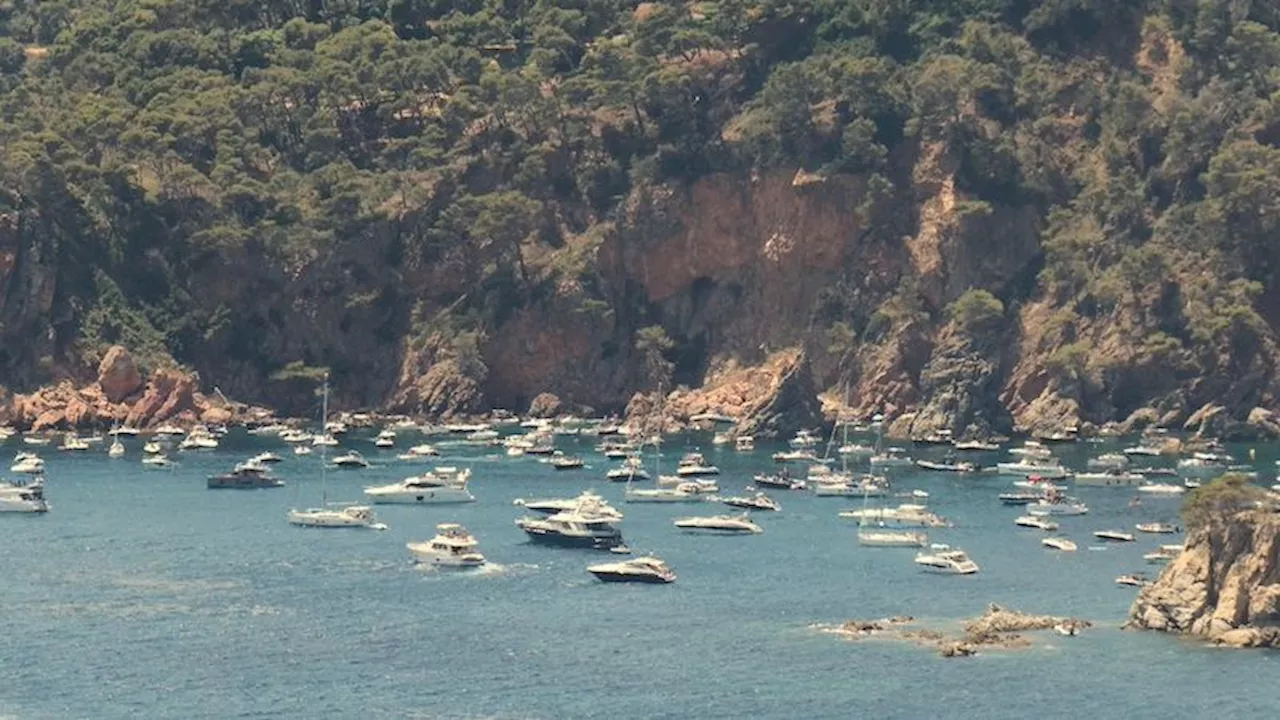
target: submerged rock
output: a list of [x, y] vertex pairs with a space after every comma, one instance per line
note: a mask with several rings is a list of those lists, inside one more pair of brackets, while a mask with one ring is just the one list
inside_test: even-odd
[[854, 639], [875, 636], [906, 641], [937, 649], [943, 657], [967, 657], [976, 654], [981, 647], [1006, 650], [1029, 648], [1033, 642], [1021, 633], [1050, 630], [1058, 626], [1068, 627], [1076, 632], [1093, 626], [1093, 622], [1083, 619], [1031, 614], [1006, 609], [992, 602], [983, 614], [964, 622], [962, 635], [956, 636], [937, 629], [913, 627], [914, 619], [909, 617], [890, 618], [879, 620], [851, 620], [834, 627], [818, 627], [822, 630]]

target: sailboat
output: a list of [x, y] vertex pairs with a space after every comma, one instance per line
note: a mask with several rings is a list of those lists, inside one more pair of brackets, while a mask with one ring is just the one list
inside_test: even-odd
[[[676, 478], [670, 478], [678, 483], [673, 487], [665, 487], [664, 478], [660, 473], [660, 454], [662, 411], [661, 405], [658, 412], [660, 426], [657, 436], [654, 440], [655, 458], [655, 471], [653, 476], [657, 478], [659, 486], [655, 488], [633, 489], [632, 484], [633, 476], [628, 476], [624, 492], [624, 501], [628, 503], [668, 503], [701, 502], [706, 501], [707, 495], [700, 492], [696, 482], [681, 482]], [[663, 397], [660, 384], [659, 387], [659, 397]]]
[[125, 455], [126, 449], [120, 440], [120, 433], [118, 425], [113, 427], [110, 433], [112, 437], [112, 442], [108, 450], [108, 456], [112, 458], [119, 458]]
[[[924, 547], [928, 542], [928, 537], [926, 533], [917, 531], [893, 530], [881, 526], [871, 530], [866, 529], [866, 519], [871, 513], [867, 513], [867, 502], [868, 494], [864, 488], [862, 510], [858, 518], [858, 541], [860, 545], [872, 547]], [[874, 419], [878, 426], [877, 452], [882, 442], [883, 418], [877, 414]]]
[[[307, 527], [358, 527], [381, 530], [387, 527], [384, 523], [378, 522], [371, 507], [362, 505], [330, 505], [327, 500], [327, 465], [324, 456], [327, 445], [321, 444], [321, 479], [322, 499], [321, 508], [291, 509], [286, 516], [290, 524]], [[322, 427], [327, 427], [327, 406], [329, 390], [328, 377], [326, 373], [323, 388], [322, 413]]]

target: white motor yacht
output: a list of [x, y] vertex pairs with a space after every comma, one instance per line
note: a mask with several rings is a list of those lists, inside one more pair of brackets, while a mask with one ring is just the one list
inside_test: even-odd
[[265, 451], [251, 458], [251, 461], [261, 464], [269, 464], [282, 462], [283, 458], [279, 455], [270, 451]]
[[928, 536], [925, 532], [913, 531], [896, 531], [884, 529], [866, 529], [860, 527], [857, 536], [859, 545], [871, 547], [909, 547], [924, 548], [928, 543]]
[[1232, 457], [1213, 453], [1196, 453], [1191, 457], [1180, 460], [1177, 464], [1177, 470], [1182, 475], [1204, 479], [1216, 477], [1227, 472], [1233, 461]]
[[1023, 458], [1038, 459], [1049, 459], [1053, 456], [1051, 450], [1041, 442], [1036, 440], [1026, 440], [1023, 446], [1010, 449], [1008, 452], [1012, 455], [1018, 456]]
[[1074, 477], [1075, 485], [1080, 486], [1127, 487], [1142, 485], [1146, 480], [1143, 475], [1122, 470], [1114, 469], [1100, 472], [1090, 472], [1076, 473]]
[[1135, 542], [1135, 537], [1133, 534], [1116, 530], [1102, 530], [1093, 532], [1094, 537], [1098, 539], [1113, 542]]
[[69, 433], [64, 436], [63, 442], [57, 449], [61, 451], [86, 451], [90, 449], [90, 444], [83, 439], [72, 433]]
[[677, 503], [704, 502], [711, 495], [701, 492], [697, 484], [689, 483], [682, 483], [674, 487], [667, 487], [635, 489], [629, 487], [624, 490], [624, 501], [628, 503]]
[[1137, 491], [1148, 494], [1169, 496], [1180, 495], [1186, 492], [1187, 488], [1183, 485], [1179, 485], [1167, 483], [1148, 483], [1137, 487]]
[[187, 433], [183, 429], [172, 424], [164, 424], [154, 429], [154, 434], [158, 436], [182, 436]]
[[313, 446], [334, 447], [339, 444], [337, 439], [331, 434], [326, 433], [312, 437], [311, 442]]
[[377, 504], [442, 504], [475, 502], [475, 498], [467, 488], [467, 480], [471, 471], [465, 470], [460, 473], [451, 468], [440, 468], [436, 472], [408, 478], [392, 484], [364, 488], [364, 494]]
[[811, 450], [805, 449], [773, 453], [772, 457], [773, 461], [778, 463], [797, 462], [822, 462]]
[[1087, 468], [1094, 470], [1122, 470], [1128, 466], [1129, 460], [1127, 456], [1121, 453], [1107, 453], [1090, 459], [1087, 462]]
[[1178, 528], [1174, 525], [1170, 523], [1165, 523], [1153, 522], [1149, 523], [1136, 524], [1135, 529], [1141, 532], [1156, 534], [1173, 534], [1178, 532]]
[[950, 524], [937, 515], [927, 510], [925, 506], [917, 504], [902, 504], [895, 508], [879, 507], [845, 511], [839, 513], [840, 517], [858, 520], [860, 522], [882, 527], [903, 528], [929, 528], [946, 527]]
[[1073, 552], [1078, 549], [1076, 543], [1067, 538], [1059, 537], [1047, 537], [1041, 539], [1041, 544], [1051, 549], [1067, 552]]
[[302, 456], [311, 455], [313, 452], [311, 447], [304, 445], [295, 445], [293, 451], [296, 456]]
[[45, 469], [45, 461], [34, 453], [24, 452], [20, 452], [15, 455], [14, 463], [10, 468], [10, 472], [24, 474], [42, 474]]
[[306, 527], [337, 528], [364, 528], [380, 530], [386, 529], [386, 525], [377, 521], [372, 508], [358, 505], [347, 505], [289, 511], [286, 518], [290, 524]]
[[588, 566], [587, 571], [602, 581], [612, 583], [627, 582], [655, 584], [668, 584], [675, 581], [676, 575], [664, 561], [652, 556], [644, 556], [613, 563], [605, 563]]
[[746, 510], [769, 511], [781, 511], [780, 504], [774, 499], [762, 492], [757, 491], [752, 495], [728, 497], [720, 499], [722, 503], [729, 506]]
[[376, 437], [374, 441], [375, 446], [379, 448], [394, 448], [396, 435], [392, 430], [382, 430]]
[[1066, 498], [1053, 499], [1041, 498], [1035, 502], [1026, 505], [1026, 513], [1035, 516], [1073, 516], [1087, 514], [1089, 510], [1086, 504]]
[[796, 433], [794, 437], [789, 442], [790, 446], [794, 448], [808, 448], [815, 447], [820, 443], [820, 438], [815, 434], [808, 430], [802, 430]]
[[718, 467], [708, 464], [702, 454], [698, 453], [688, 453], [679, 462], [677, 469], [677, 476], [682, 477], [694, 477], [714, 475], [718, 475], [720, 471]]
[[437, 525], [437, 535], [428, 542], [407, 543], [407, 548], [420, 563], [446, 567], [469, 568], [480, 567], [486, 563], [485, 556], [476, 550], [478, 543], [472, 535], [461, 524], [447, 523]]
[[160, 454], [163, 450], [161, 444], [155, 441], [149, 441], [143, 445], [143, 450], [145, 454]]
[[0, 481], [0, 512], [43, 513], [48, 511], [48, 505], [43, 494], [43, 481], [38, 478], [29, 483], [17, 483]]
[[870, 461], [872, 471], [881, 470], [911, 468], [915, 466], [915, 461], [908, 456], [904, 448], [891, 447], [886, 449], [883, 453], [872, 455]]
[[642, 461], [636, 457], [631, 457], [624, 461], [619, 467], [611, 469], [606, 473], [606, 478], [614, 482], [644, 481], [650, 478], [648, 472], [644, 469]]
[[1040, 516], [1028, 515], [1017, 517], [1014, 522], [1016, 526], [1034, 528], [1046, 531], [1056, 531], [1059, 527], [1058, 523]]
[[913, 561], [927, 572], [962, 575], [978, 573], [980, 567], [962, 550], [954, 549], [944, 544], [934, 544], [927, 550], [916, 555]]
[[622, 513], [613, 507], [602, 496], [588, 490], [575, 498], [559, 498], [536, 500], [516, 499], [513, 504], [537, 512], [548, 514], [577, 511], [583, 514], [606, 517], [620, 521], [623, 517]]
[[397, 456], [398, 460], [415, 461], [425, 459], [440, 455], [439, 451], [431, 445], [427, 444], [422, 444], [411, 447], [406, 452]]
[[696, 516], [681, 518], [674, 521], [674, 526], [688, 532], [715, 534], [759, 534], [763, 532], [762, 528], [751, 520], [747, 514], [737, 515]]
[[48, 436], [25, 435], [23, 439], [23, 444], [34, 446], [45, 446], [50, 444], [51, 440]]
[[842, 456], [857, 457], [869, 457], [875, 453], [875, 448], [867, 445], [855, 443], [851, 443], [840, 446], [837, 450], [837, 453]]
[[883, 477], [879, 476], [866, 475], [854, 478], [837, 475], [832, 478], [820, 480], [809, 485], [817, 497], [883, 497], [889, 494], [889, 484]]
[[147, 456], [142, 459], [142, 465], [152, 469], [167, 469], [172, 467], [176, 464], [165, 455], [161, 453]]
[[1177, 558], [1185, 548], [1180, 544], [1165, 544], [1158, 547], [1155, 551], [1143, 555], [1145, 561], [1150, 564], [1162, 564]]
[[133, 437], [140, 434], [140, 430], [137, 428], [129, 426], [120, 426], [109, 431], [109, 435], [116, 436], [126, 436]]
[[278, 435], [282, 441], [288, 444], [301, 444], [313, 442], [315, 438], [311, 434], [295, 429], [286, 429]]
[[953, 447], [956, 451], [963, 452], [992, 452], [999, 451], [1000, 447], [998, 443], [977, 440], [954, 441]]
[[358, 451], [353, 450], [336, 457], [332, 460], [332, 464], [337, 467], [345, 469], [364, 469], [369, 467], [369, 464]]
[[996, 467], [999, 474], [1005, 475], [1038, 476], [1045, 479], [1053, 480], [1066, 478], [1069, 474], [1067, 470], [1055, 461], [1049, 460], [1027, 459], [1022, 461], [998, 463]]
[[516, 520], [516, 525], [527, 534], [532, 541], [547, 544], [574, 547], [585, 547], [595, 549], [609, 549], [623, 544], [621, 532], [614, 524], [619, 519], [610, 515], [602, 515], [577, 510], [557, 513], [546, 517], [526, 517]]
[[178, 445], [178, 450], [191, 450], [216, 449], [219, 444], [217, 439], [207, 430], [197, 425]]

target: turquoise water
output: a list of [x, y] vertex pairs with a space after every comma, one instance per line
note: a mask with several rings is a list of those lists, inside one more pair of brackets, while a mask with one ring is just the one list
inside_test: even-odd
[[[1135, 591], [1112, 583], [1118, 573], [1147, 569], [1140, 556], [1169, 537], [1143, 537], [1136, 543], [1090, 551], [1090, 531], [1176, 518], [1178, 499], [1145, 498], [1141, 508], [1129, 509], [1130, 491], [1087, 487], [1077, 493], [1092, 508], [1088, 516], [1061, 519], [1062, 531], [1082, 546], [1076, 554], [1055, 554], [1039, 546], [1040, 532], [1013, 527], [1018, 511], [995, 501], [1011, 478], [905, 473], [894, 478], [897, 490], [926, 489], [930, 506], [956, 524], [931, 538], [965, 548], [983, 568], [975, 577], [945, 577], [918, 573], [910, 550], [858, 548], [853, 523], [835, 514], [862, 501], [775, 490], [784, 511], [756, 516], [766, 532], [749, 538], [682, 535], [669, 524], [678, 515], [722, 510], [722, 506], [622, 505], [622, 486], [602, 479], [612, 462], [590, 453], [588, 439], [561, 438], [561, 447], [587, 454], [588, 470], [559, 473], [531, 458], [507, 459], [488, 450], [446, 446], [443, 463], [473, 466], [474, 505], [422, 507], [378, 506], [388, 531], [300, 530], [284, 523], [286, 509], [319, 502], [318, 459], [286, 456], [277, 471], [289, 486], [267, 491], [207, 491], [203, 478], [274, 444], [235, 434], [216, 452], [182, 454], [176, 471], [143, 470], [136, 439], [124, 460], [47, 451], [49, 514], [0, 517], [5, 682], [0, 683], [0, 718], [444, 717], [557, 718], [621, 717], [808, 718], [889, 717], [1264, 717], [1280, 712], [1280, 654], [1209, 649], [1162, 635], [1118, 630]], [[1076, 615], [1100, 625], [1080, 638], [1047, 637], [1034, 649], [946, 661], [928, 650], [881, 640], [852, 642], [810, 630], [810, 624], [908, 613], [944, 625], [979, 613], [990, 600], [1031, 612]], [[626, 512], [623, 535], [634, 549], [659, 553], [680, 576], [672, 586], [604, 585], [585, 572], [585, 565], [614, 555], [530, 545], [514, 524], [517, 497], [569, 496], [592, 485]], [[479, 573], [444, 573], [414, 569], [403, 544], [428, 537], [445, 520], [465, 523], [496, 567]], [[345, 440], [377, 464], [368, 470], [329, 472], [330, 499], [357, 500], [364, 485], [404, 478], [413, 469], [364, 439]], [[768, 446], [747, 457], [706, 445], [702, 450], [722, 468], [721, 491], [739, 491], [754, 471], [771, 467]], [[1063, 455], [1075, 467], [1107, 446], [1079, 446]], [[668, 443], [668, 465], [686, 443], [708, 441], [701, 435]], [[1263, 452], [1257, 465], [1269, 468], [1275, 454]], [[914, 449], [915, 456], [939, 456], [941, 451]]]

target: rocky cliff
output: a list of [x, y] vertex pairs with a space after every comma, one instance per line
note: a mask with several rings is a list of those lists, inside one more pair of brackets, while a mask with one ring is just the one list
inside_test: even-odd
[[1247, 511], [1188, 534], [1184, 552], [1169, 564], [1154, 583], [1142, 589], [1130, 610], [1129, 627], [1190, 635], [1220, 644], [1241, 647], [1280, 646], [1280, 515], [1270, 511]]

